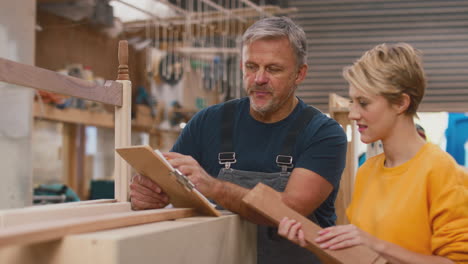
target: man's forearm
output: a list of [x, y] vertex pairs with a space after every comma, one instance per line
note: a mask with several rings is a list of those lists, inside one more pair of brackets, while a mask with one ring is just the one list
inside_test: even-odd
[[208, 198], [212, 199], [219, 205], [226, 209], [238, 214], [242, 217], [256, 224], [269, 225], [275, 225], [271, 221], [246, 205], [246, 204], [242, 202], [242, 198], [249, 192], [249, 189], [240, 186], [232, 183], [216, 179], [212, 191], [208, 194]]

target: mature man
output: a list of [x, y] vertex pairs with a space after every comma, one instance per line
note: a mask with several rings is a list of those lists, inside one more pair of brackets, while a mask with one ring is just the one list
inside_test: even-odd
[[[243, 36], [242, 55], [243, 80], [248, 97], [243, 98], [212, 106], [202, 110], [193, 117], [182, 132], [171, 152], [165, 154], [173, 166], [189, 177], [199, 191], [222, 207], [234, 212], [251, 221], [258, 224], [258, 263], [318, 263], [317, 259], [309, 252], [279, 237], [266, 219], [240, 202], [243, 196], [260, 181], [281, 192], [283, 201], [292, 208], [311, 219], [323, 227], [333, 225], [335, 220], [334, 203], [339, 185], [340, 177], [345, 164], [346, 138], [342, 128], [333, 120], [311, 107], [295, 96], [296, 87], [305, 79], [308, 67], [306, 63], [306, 38], [303, 30], [286, 17], [273, 17], [259, 20], [246, 30]], [[158, 186], [145, 177], [136, 176], [131, 185], [131, 201], [134, 209], [160, 208], [167, 204], [168, 198]]]

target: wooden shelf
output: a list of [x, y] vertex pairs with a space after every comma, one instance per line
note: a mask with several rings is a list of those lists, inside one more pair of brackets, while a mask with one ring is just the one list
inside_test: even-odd
[[[114, 128], [114, 116], [112, 113], [104, 112], [98, 112], [73, 108], [59, 109], [51, 105], [45, 104], [41, 104], [35, 101], [33, 105], [33, 114], [36, 119], [41, 119], [69, 123], [108, 128]], [[132, 129], [145, 132], [152, 134], [156, 134], [158, 131], [158, 125], [159, 121], [156, 121], [149, 117], [132, 120]]]
[[34, 102], [33, 109], [33, 116], [38, 119], [43, 119], [62, 122], [80, 124], [92, 126], [110, 128], [114, 128], [114, 115], [109, 113], [103, 112], [96, 112], [84, 110], [73, 108], [59, 109], [51, 105]]

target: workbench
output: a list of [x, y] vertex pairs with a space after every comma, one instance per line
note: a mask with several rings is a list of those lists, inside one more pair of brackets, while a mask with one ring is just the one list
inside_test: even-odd
[[104, 231], [66, 236], [60, 240], [35, 244], [0, 248], [0, 263], [17, 264], [79, 264], [88, 263], [111, 264], [143, 264], [166, 263], [175, 264], [192, 263], [215, 264], [256, 264], [256, 226], [246, 221], [241, 220], [239, 216], [228, 212], [224, 212], [222, 217], [206, 217], [202, 216], [183, 218], [172, 221], [166, 221]]

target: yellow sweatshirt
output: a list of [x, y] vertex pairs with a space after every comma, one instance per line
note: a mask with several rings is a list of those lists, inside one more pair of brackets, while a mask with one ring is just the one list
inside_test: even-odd
[[384, 167], [385, 156], [384, 153], [367, 160], [358, 171], [352, 201], [347, 210], [347, 215], [351, 223], [380, 239], [396, 244], [414, 252], [429, 255], [440, 255], [457, 262], [468, 261], [468, 172], [456, 163], [452, 157], [434, 144], [426, 143], [412, 159], [399, 166], [391, 168]]

